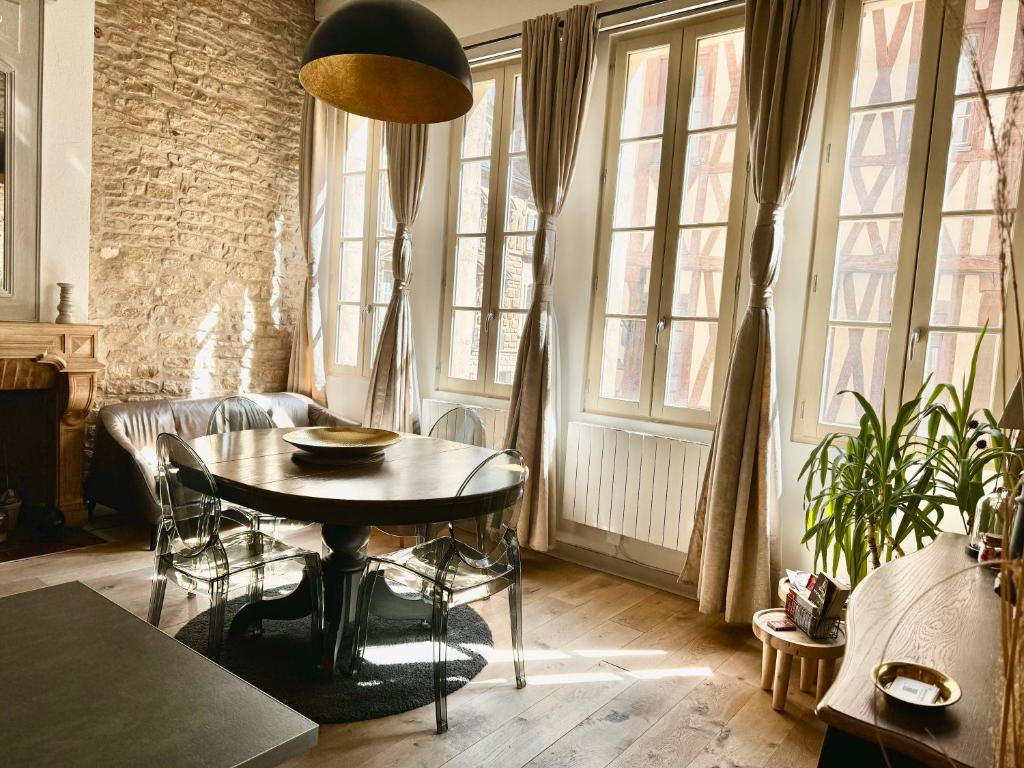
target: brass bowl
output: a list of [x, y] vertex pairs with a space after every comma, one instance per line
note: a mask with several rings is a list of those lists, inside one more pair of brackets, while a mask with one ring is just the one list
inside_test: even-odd
[[364, 456], [382, 452], [387, 447], [400, 441], [401, 437], [398, 433], [388, 430], [360, 427], [310, 427], [296, 430], [283, 435], [283, 440], [300, 449], [313, 454], [326, 455]]
[[[903, 661], [886, 661], [874, 667], [871, 674], [876, 688], [886, 695], [890, 700], [913, 706], [929, 709], [937, 709], [954, 705], [961, 697], [961, 688], [955, 680], [938, 670], [915, 662]], [[898, 676], [907, 677], [927, 684], [936, 685], [940, 691], [938, 699], [934, 703], [928, 704], [913, 702], [894, 696], [889, 692], [888, 687]]]

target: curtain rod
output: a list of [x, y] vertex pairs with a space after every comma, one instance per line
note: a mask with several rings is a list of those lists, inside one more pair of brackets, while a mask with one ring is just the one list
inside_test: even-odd
[[[673, 0], [643, 0], [628, 5], [603, 11], [597, 13], [597, 19], [600, 20], [618, 15], [664, 4]], [[666, 15], [684, 16], [706, 11], [710, 8], [721, 6], [740, 5], [743, 0], [708, 0], [707, 2], [697, 3], [689, 7], [666, 12]], [[463, 47], [467, 51], [516, 39], [521, 37], [522, 33], [519, 31], [472, 43]]]

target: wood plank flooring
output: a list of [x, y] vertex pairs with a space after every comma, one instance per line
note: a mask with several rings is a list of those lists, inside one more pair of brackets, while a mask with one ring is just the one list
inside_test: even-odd
[[[495, 639], [495, 656], [477, 678], [449, 699], [450, 732], [436, 736], [432, 706], [375, 721], [321, 727], [318, 747], [289, 765], [307, 767], [355, 765], [367, 767], [466, 768], [489, 765], [541, 768], [692, 768], [776, 766], [815, 767], [824, 729], [813, 713], [814, 698], [798, 691], [794, 674], [786, 713], [773, 712], [770, 694], [760, 691], [760, 648], [747, 627], [732, 628], [699, 613], [691, 600], [529, 551], [524, 566], [524, 611], [528, 686], [522, 690], [514, 689], [506, 599], [493, 599], [475, 605], [490, 625]], [[142, 528], [122, 527], [100, 532], [110, 543], [0, 565], [0, 596], [78, 579], [141, 617], [147, 609], [152, 556], [146, 549], [146, 533]], [[181, 590], [168, 587], [161, 629], [171, 634], [208, 605], [204, 599], [188, 599]], [[319, 549], [318, 528], [312, 526], [289, 537], [297, 543]], [[388, 549], [388, 540], [371, 541], [371, 549]]]

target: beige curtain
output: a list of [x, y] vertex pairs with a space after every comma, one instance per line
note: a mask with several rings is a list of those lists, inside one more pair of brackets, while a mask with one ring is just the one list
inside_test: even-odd
[[773, 571], [777, 566], [778, 530], [777, 500], [779, 483], [777, 418], [775, 396], [773, 287], [777, 280], [781, 250], [783, 213], [795, 179], [805, 143], [820, 67], [829, 4], [815, 0], [747, 0], [744, 66], [749, 116], [752, 181], [758, 212], [751, 242], [750, 263], [751, 297], [734, 342], [721, 410], [681, 581], [696, 584], [702, 613], [724, 612], [727, 622], [749, 622], [753, 611], [771, 606]]
[[524, 22], [522, 40], [523, 111], [528, 162], [539, 221], [533, 252], [534, 287], [532, 301], [525, 322], [517, 360], [504, 445], [521, 451], [531, 471], [518, 525], [519, 541], [541, 552], [549, 548], [549, 524], [556, 499], [555, 448], [557, 428], [557, 330], [551, 301], [554, 269], [556, 222], [572, 178], [579, 138], [592, 81], [598, 26], [595, 6], [576, 6], [563, 13], [564, 27], [559, 35], [559, 15], [546, 15]]
[[385, 127], [385, 141], [388, 160], [388, 176], [391, 201], [396, 221], [396, 228], [392, 255], [393, 287], [380, 336], [365, 409], [364, 423], [369, 426], [413, 433], [419, 432], [419, 394], [414, 347], [411, 312], [408, 290], [412, 275], [412, 249], [410, 228], [415, 220], [422, 192], [426, 165], [427, 125], [387, 123]]
[[328, 156], [329, 150], [328, 127], [328, 107], [306, 93], [302, 112], [300, 133], [299, 214], [302, 239], [307, 265], [301, 310], [293, 335], [287, 382], [287, 390], [312, 397], [317, 403], [326, 404], [326, 379], [324, 357], [324, 345], [318, 277], [319, 262], [327, 234], [326, 215], [328, 204]]

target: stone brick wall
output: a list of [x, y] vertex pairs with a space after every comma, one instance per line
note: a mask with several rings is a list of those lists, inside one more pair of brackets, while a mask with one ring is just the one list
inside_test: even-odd
[[292, 329], [299, 309], [305, 266], [298, 226], [297, 196], [301, 89], [296, 79], [303, 46], [313, 27], [312, 0], [96, 0], [90, 298], [90, 320], [103, 323], [108, 370], [99, 400], [202, 396], [239, 390], [268, 391], [285, 387]]

